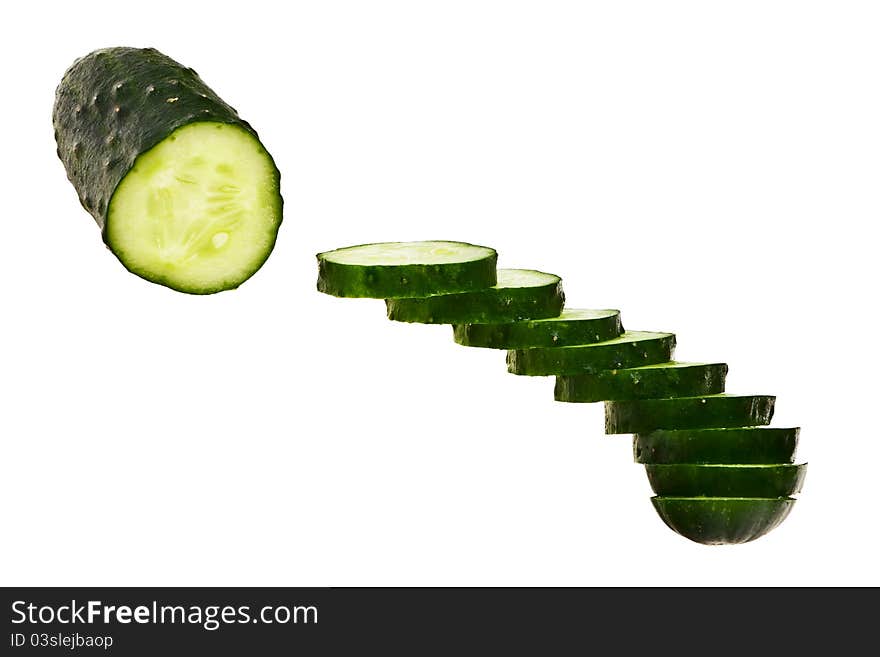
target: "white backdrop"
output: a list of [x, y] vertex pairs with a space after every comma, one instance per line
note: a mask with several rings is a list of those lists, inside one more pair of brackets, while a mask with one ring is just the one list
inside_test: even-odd
[[[424, 2], [72, 3], [17, 3], [5, 9], [2, 32], [3, 234], [0, 240], [0, 411], [1, 583], [8, 585], [407, 585], [880, 584], [875, 476], [878, 350], [875, 237], [880, 159], [880, 9], [871, 2], [445, 2]], [[811, 462], [804, 492], [789, 519], [769, 536], [745, 546], [713, 548], [690, 543], [668, 530], [654, 513], [643, 468], [632, 463], [630, 437], [604, 437], [601, 405], [554, 404], [551, 379], [508, 376], [503, 353], [458, 347], [449, 328], [388, 323], [381, 301], [334, 299], [315, 292], [315, 252], [361, 242], [440, 238], [494, 245], [504, 266], [536, 268], [562, 275], [571, 307], [620, 307], [626, 328], [677, 332], [679, 359], [729, 362], [728, 391], [778, 394], [776, 426], [802, 426], [800, 459]], [[262, 270], [238, 290], [207, 297], [185, 296], [130, 276], [106, 249], [56, 158], [50, 117], [55, 86], [73, 58], [109, 45], [154, 46], [197, 71], [257, 129], [281, 170], [286, 215], [275, 252]]]

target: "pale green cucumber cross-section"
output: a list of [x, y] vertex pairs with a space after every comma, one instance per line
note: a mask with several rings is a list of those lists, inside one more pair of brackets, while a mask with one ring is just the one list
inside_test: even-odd
[[466, 243], [445, 241], [424, 241], [363, 244], [317, 254], [319, 266], [318, 291], [340, 297], [391, 298], [413, 298], [478, 290], [493, 286], [497, 283], [496, 261], [497, 255], [494, 249]]
[[234, 125], [204, 122], [184, 126], [139, 158], [117, 188], [111, 200], [105, 230], [107, 243], [129, 270], [147, 279], [186, 291], [207, 291], [234, 287], [252, 275], [262, 264], [273, 247], [280, 216], [274, 166], [263, 148], [250, 133]]
[[64, 75], [56, 90], [53, 117], [57, 152], [84, 208], [92, 215], [101, 230], [104, 242], [128, 270], [147, 280], [185, 293], [207, 294], [235, 288], [256, 272], [270, 255], [282, 220], [283, 201], [280, 192], [280, 172], [251, 125], [202, 81], [196, 72], [152, 48], [111, 47], [94, 51], [76, 60]]

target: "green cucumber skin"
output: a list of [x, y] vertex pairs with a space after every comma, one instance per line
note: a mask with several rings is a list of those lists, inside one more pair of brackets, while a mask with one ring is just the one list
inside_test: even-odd
[[483, 324], [474, 323], [466, 324], [454, 324], [453, 329], [455, 342], [463, 346], [479, 347], [497, 349], [508, 349], [567, 346], [609, 340], [619, 336], [623, 331], [619, 310], [615, 314], [605, 317], [587, 320], [558, 321], [546, 322], [530, 320], [516, 322]]
[[799, 436], [799, 428], [740, 427], [726, 428], [679, 430], [657, 430], [647, 433], [637, 433], [633, 439], [633, 453], [635, 462], [646, 464], [702, 463], [713, 464], [737, 464], [792, 463], [795, 457]]
[[792, 510], [795, 500], [791, 498], [726, 498], [710, 497], [698, 498], [664, 497], [657, 496], [651, 499], [657, 513], [668, 527], [685, 538], [704, 545], [742, 544], [764, 536], [783, 522]]
[[[200, 79], [194, 70], [184, 66], [152, 48], [114, 47], [95, 51], [77, 60], [65, 73], [56, 91], [53, 115], [57, 152], [84, 208], [93, 216], [107, 242], [106, 223], [109, 206], [116, 188], [133, 166], [137, 157], [155, 146], [180, 127], [197, 122], [219, 122], [239, 126], [259, 140], [256, 131]], [[280, 219], [283, 200], [278, 192], [278, 215]], [[280, 173], [275, 165], [276, 186], [280, 186]]]
[[319, 271], [317, 289], [321, 292], [338, 297], [387, 299], [392, 298], [415, 298], [480, 290], [494, 286], [496, 282], [497, 254], [486, 258], [462, 263], [430, 265], [352, 266], [325, 260], [318, 254]]
[[485, 323], [498, 323], [555, 317], [561, 313], [564, 303], [564, 294], [561, 281], [542, 286], [518, 288], [489, 288], [477, 291], [457, 294], [449, 294], [420, 298], [386, 299], [387, 317], [394, 321], [433, 324]]
[[562, 402], [588, 403], [615, 400], [651, 399], [723, 393], [728, 366], [722, 363], [714, 364], [697, 364], [679, 367], [659, 367], [611, 370], [605, 370], [591, 375], [559, 376], [555, 379], [554, 400]]
[[741, 396], [731, 395], [619, 401], [610, 401], [605, 403], [605, 429], [607, 434], [643, 433], [659, 429], [683, 429], [769, 425], [774, 411], [775, 397], [762, 395]]
[[675, 335], [662, 333], [659, 337], [610, 345], [599, 343], [587, 346], [580, 346], [509, 350], [507, 356], [508, 371], [513, 374], [531, 376], [540, 376], [590, 374], [617, 368], [629, 368], [666, 362], [672, 358], [676, 342]]
[[760, 498], [789, 497], [801, 491], [807, 468], [805, 464], [751, 465], [652, 464], [645, 466], [647, 477], [654, 493], [659, 496], [686, 497], [756, 497]]

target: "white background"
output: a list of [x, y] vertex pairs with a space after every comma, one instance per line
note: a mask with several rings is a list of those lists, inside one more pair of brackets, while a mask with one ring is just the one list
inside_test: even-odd
[[[743, 585], [880, 584], [876, 490], [878, 364], [876, 244], [880, 158], [880, 13], [871, 2], [446, 2], [14, 3], [4, 9], [2, 48], [2, 236], [0, 240], [0, 501], [0, 583], [10, 585]], [[496, 246], [503, 266], [536, 268], [561, 274], [572, 307], [618, 307], [628, 329], [676, 331], [680, 359], [730, 362], [729, 392], [778, 394], [776, 426], [803, 426], [800, 456], [811, 463], [805, 489], [787, 522], [766, 537], [748, 545], [714, 548], [690, 543], [668, 530], [654, 513], [644, 472], [632, 463], [630, 438], [602, 436], [602, 406], [553, 403], [551, 379], [508, 376], [503, 353], [455, 346], [449, 328], [388, 323], [381, 301], [334, 299], [315, 292], [315, 252], [370, 241], [440, 238]], [[286, 215], [276, 249], [264, 268], [239, 289], [204, 298], [179, 294], [130, 276], [104, 247], [55, 154], [50, 117], [55, 86], [74, 57], [110, 45], [154, 46], [194, 69], [256, 127], [281, 170]]]

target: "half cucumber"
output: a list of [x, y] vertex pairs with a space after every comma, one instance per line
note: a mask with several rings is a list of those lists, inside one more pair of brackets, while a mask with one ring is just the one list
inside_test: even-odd
[[763, 395], [737, 395], [721, 394], [696, 397], [615, 401], [608, 401], [605, 405], [605, 429], [607, 434], [641, 433], [661, 429], [680, 429], [757, 426], [770, 424], [776, 397]]
[[749, 542], [766, 534], [784, 521], [796, 501], [792, 498], [699, 497], [670, 497], [656, 496], [651, 499], [655, 509], [667, 526], [682, 536], [698, 543], [709, 545], [738, 544]]
[[634, 460], [639, 463], [692, 463], [737, 464], [793, 463], [799, 436], [799, 428], [760, 427], [750, 427], [672, 430], [662, 429], [636, 435], [633, 440]]
[[687, 497], [788, 497], [800, 492], [806, 472], [806, 464], [764, 464], [742, 465], [714, 464], [652, 464], [644, 466], [653, 492], [660, 496]]
[[319, 271], [317, 286], [319, 291], [339, 297], [393, 298], [404, 297], [425, 297], [433, 295], [471, 291], [490, 287], [496, 285], [496, 269], [497, 255], [494, 249], [460, 242], [440, 241], [421, 241], [417, 242], [395, 242], [367, 244], [343, 248], [318, 254]]
[[395, 321], [437, 324], [481, 323], [503, 323], [531, 319], [539, 319], [558, 316], [563, 308], [564, 298], [560, 276], [531, 270], [515, 269], [498, 269], [497, 274], [497, 284], [480, 290], [455, 294], [444, 294], [422, 298], [392, 298], [385, 300], [388, 318]]
[[465, 346], [504, 349], [547, 347], [558, 347], [604, 341], [618, 337], [623, 331], [619, 310], [605, 310], [571, 309], [565, 308], [558, 317], [505, 323], [475, 324], [457, 324], [453, 326], [455, 343]]
[[651, 399], [723, 393], [728, 366], [722, 363], [709, 364], [678, 362], [665, 363], [634, 368], [605, 370], [592, 374], [557, 376], [554, 393], [556, 401], [567, 402], [595, 402], [611, 400]]
[[65, 74], [57, 90], [53, 114], [58, 153], [84, 207], [94, 216], [107, 246], [128, 270], [143, 278], [186, 293], [207, 294], [237, 287], [259, 269], [272, 251], [282, 217], [279, 171], [252, 127], [202, 81], [195, 72], [155, 50], [118, 47], [95, 51], [77, 60]]
[[513, 374], [534, 376], [588, 374], [596, 373], [603, 370], [635, 367], [666, 362], [671, 359], [675, 345], [675, 335], [670, 333], [635, 331], [627, 331], [617, 338], [592, 344], [559, 347], [509, 350], [507, 357], [508, 371]]

